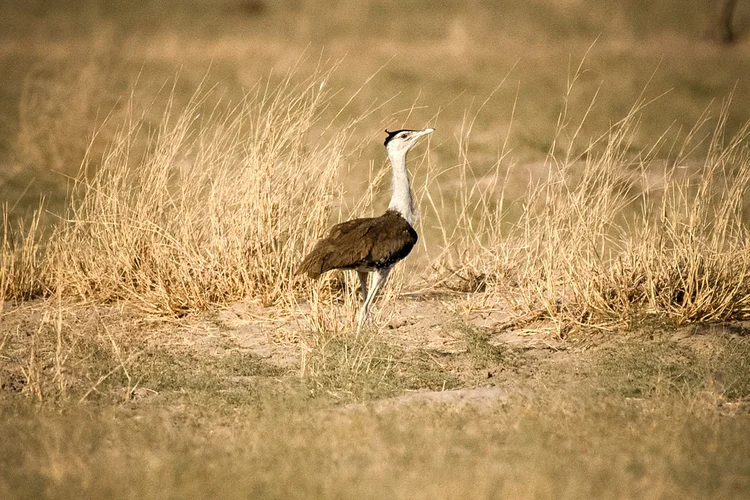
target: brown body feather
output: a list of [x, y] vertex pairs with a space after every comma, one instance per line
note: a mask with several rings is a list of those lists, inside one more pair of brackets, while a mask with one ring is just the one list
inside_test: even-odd
[[396, 211], [388, 210], [385, 214], [379, 217], [354, 219], [337, 225], [332, 228], [327, 237], [319, 241], [313, 249], [305, 258], [298, 269], [296, 274], [306, 273], [310, 278], [318, 278], [322, 273], [334, 269], [352, 269], [368, 272], [389, 267], [409, 254], [418, 239], [417, 233], [407, 221]]

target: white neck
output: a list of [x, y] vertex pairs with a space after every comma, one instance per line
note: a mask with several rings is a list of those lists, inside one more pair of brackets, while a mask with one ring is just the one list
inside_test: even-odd
[[394, 153], [389, 150], [388, 153], [392, 166], [392, 181], [391, 185], [392, 195], [388, 209], [397, 211], [412, 226], [415, 219], [415, 212], [410, 182], [406, 166], [406, 153]]

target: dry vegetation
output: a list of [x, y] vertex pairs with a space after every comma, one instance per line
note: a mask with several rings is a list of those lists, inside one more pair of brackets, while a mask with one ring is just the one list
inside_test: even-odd
[[292, 303], [293, 271], [305, 243], [321, 236], [331, 209], [330, 202], [339, 189], [335, 181], [349, 133], [342, 129], [330, 140], [311, 145], [307, 139], [311, 128], [319, 118], [326, 75], [318, 75], [294, 87], [287, 78], [276, 87], [258, 86], [238, 106], [209, 107], [200, 88], [185, 109], [172, 110], [171, 104], [142, 156], [134, 160], [132, 148], [139, 135], [140, 120], [130, 116], [93, 176], [79, 178], [80, 195], [53, 239], [56, 281], [78, 297], [103, 302], [128, 299], [159, 313], [186, 312], [251, 297], [269, 306]]
[[[615, 8], [586, 0], [495, 6], [493, 2], [456, 3], [342, 2], [322, 17], [319, 2], [141, 2], [139, 13], [92, 0], [57, 7], [40, 0], [30, 6], [0, 6], [0, 58], [7, 76], [0, 84], [0, 195], [4, 196], [0, 278], [0, 497], [87, 497], [360, 498], [582, 498], [739, 498], [750, 493], [750, 449], [739, 437], [750, 427], [750, 246], [750, 91], [748, 45], [742, 39], [747, 6], [737, 6], [738, 44], [722, 49], [700, 38], [707, 5], [681, 2], [619, 2]], [[293, 275], [301, 256], [334, 221], [381, 211], [390, 171], [382, 158], [382, 128], [436, 126], [436, 135], [409, 158], [420, 211], [418, 250], [392, 274], [368, 328], [355, 335], [356, 284], [352, 276], [336, 272], [315, 283]]]
[[[442, 257], [451, 285], [470, 291], [481, 290], [518, 304], [523, 315], [552, 318], [561, 329], [586, 325], [606, 327], [631, 326], [632, 319], [657, 316], [679, 324], [744, 319], [750, 314], [750, 294], [747, 214], [750, 183], [750, 158], [747, 144], [749, 122], [728, 138], [725, 128], [726, 107], [714, 121], [706, 115], [680, 144], [663, 144], [663, 138], [645, 150], [632, 152], [633, 129], [639, 125], [636, 108], [580, 154], [574, 152], [575, 142], [561, 155], [552, 152], [546, 159], [540, 177], [531, 180], [520, 215], [512, 217], [505, 195], [492, 199], [503, 182], [499, 164], [487, 186], [478, 188], [467, 173], [472, 171], [471, 164], [462, 164], [463, 193], [455, 215], [456, 225], [443, 230], [447, 252]], [[695, 157], [691, 156], [702, 140], [709, 143], [705, 154]], [[695, 137], [707, 122], [713, 122], [714, 130], [708, 135]], [[564, 111], [558, 123], [568, 123]]]
[[[338, 176], [355, 120], [310, 144], [310, 135], [328, 101], [323, 93], [330, 74], [314, 75], [296, 86], [291, 83], [292, 73], [275, 88], [259, 84], [239, 105], [207, 103], [211, 94], [200, 87], [184, 109], [173, 109], [171, 98], [159, 124], [140, 154], [135, 153], [143, 122], [130, 107], [126, 120], [94, 169], [85, 161], [72, 192], [72, 205], [41, 247], [38, 216], [15, 232], [5, 224], [2, 282], [6, 301], [56, 293], [101, 303], [125, 300], [155, 313], [182, 314], [248, 298], [269, 306], [285, 306], [294, 310], [306, 283], [293, 275], [296, 262], [332, 221], [358, 213], [361, 202], [347, 213], [344, 191]], [[750, 165], [747, 143], [749, 123], [727, 136], [728, 103], [721, 111], [709, 136], [697, 136], [711, 118], [705, 115], [680, 144], [671, 144], [665, 157], [663, 139], [635, 153], [630, 148], [639, 117], [637, 107], [578, 155], [575, 135], [561, 155], [554, 146], [544, 162], [542, 177], [532, 179], [526, 194], [510, 202], [505, 197], [502, 169], [508, 161], [503, 153], [491, 171], [478, 178], [465, 149], [460, 164], [442, 171], [427, 158], [427, 177], [418, 194], [425, 206], [422, 219], [435, 219], [430, 232], [420, 227], [427, 238], [439, 234], [438, 250], [425, 254], [432, 274], [424, 278], [431, 287], [450, 286], [487, 294], [483, 304], [492, 308], [511, 299], [522, 316], [550, 317], [563, 327], [592, 324], [627, 326], [633, 317], [652, 314], [679, 324], [744, 319], [750, 315], [750, 266], [746, 220]], [[317, 286], [315, 301], [331, 301], [322, 292], [338, 296], [336, 287]], [[563, 109], [557, 137], [581, 123], [570, 123]], [[454, 170], [459, 180], [445, 189], [440, 181]], [[690, 156], [700, 145], [692, 142], [707, 141], [703, 156]], [[524, 206], [518, 215], [509, 213], [508, 204]], [[443, 208], [450, 197], [454, 214]]]

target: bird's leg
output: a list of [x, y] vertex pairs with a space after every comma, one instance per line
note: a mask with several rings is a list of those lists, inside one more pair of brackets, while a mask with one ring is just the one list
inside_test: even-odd
[[363, 304], [367, 297], [368, 289], [367, 283], [369, 274], [370, 273], [362, 271], [357, 271], [358, 276], [360, 281], [360, 285], [361, 295]]
[[357, 332], [359, 332], [369, 313], [369, 309], [373, 299], [385, 282], [390, 272], [390, 268], [383, 268], [376, 271], [373, 278], [372, 286], [362, 306], [358, 323]]

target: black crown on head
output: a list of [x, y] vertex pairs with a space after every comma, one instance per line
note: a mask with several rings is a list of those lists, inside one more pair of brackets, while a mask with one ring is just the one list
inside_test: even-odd
[[407, 129], [402, 129], [394, 131], [390, 131], [386, 129], [385, 131], [388, 135], [385, 140], [384, 142], [384, 146], [387, 146], [390, 141], [397, 135], [402, 132], [407, 131], [409, 130]]

